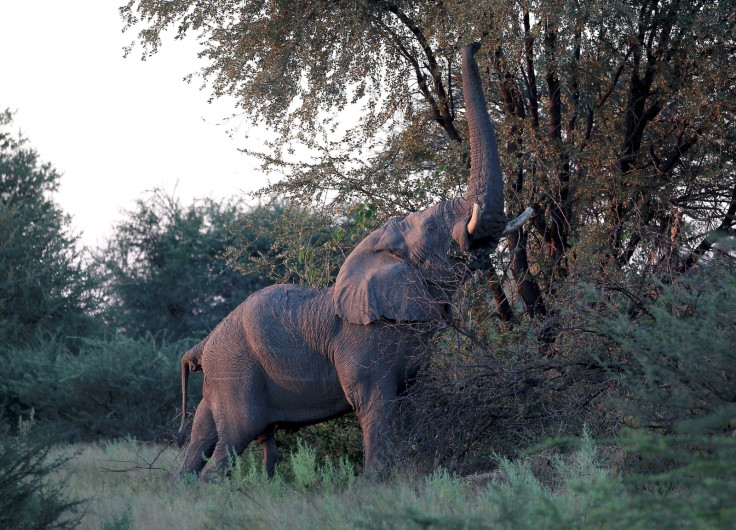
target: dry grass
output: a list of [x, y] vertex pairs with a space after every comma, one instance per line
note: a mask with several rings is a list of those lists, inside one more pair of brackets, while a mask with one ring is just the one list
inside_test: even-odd
[[[172, 485], [169, 478], [183, 456], [173, 449], [126, 440], [111, 443], [68, 446], [64, 451], [77, 453], [65, 468], [68, 473], [67, 492], [72, 497], [89, 499], [80, 528], [110, 529], [213, 528], [285, 529], [362, 528], [488, 528], [508, 525], [510, 515], [518, 523], [536, 524], [541, 519], [550, 523], [549, 527], [580, 519], [586, 506], [585, 498], [562, 487], [555, 491], [538, 482], [525, 464], [502, 463], [503, 472], [490, 474], [483, 479], [465, 480], [440, 469], [425, 477], [396, 476], [381, 483], [353, 476], [351, 470], [336, 464], [330, 467], [318, 463], [309, 470], [309, 449], [301, 447], [295, 458], [283, 458], [275, 479], [267, 481], [263, 476], [258, 452], [248, 453], [233, 470], [232, 478], [219, 484], [199, 484], [192, 480]], [[590, 462], [589, 469], [581, 469], [574, 480], [601, 480], [606, 472]], [[546, 506], [554, 508], [547, 513]]]
[[260, 470], [252, 468], [253, 459], [246, 455], [240, 469], [235, 470], [233, 479], [219, 484], [205, 485], [189, 481], [173, 485], [168, 480], [182, 457], [176, 450], [129, 441], [119, 441], [112, 443], [68, 446], [64, 451], [76, 453], [67, 465], [68, 478], [67, 493], [74, 498], [89, 498], [80, 528], [134, 528], [138, 529], [183, 528], [193, 529], [204, 528], [345, 528], [382, 526], [386, 514], [399, 514], [407, 510], [438, 518], [456, 512], [466, 500], [466, 494], [461, 489], [471, 489], [449, 475], [433, 475], [422, 481], [399, 478], [379, 484], [357, 477], [351, 479], [340, 473], [338, 464], [326, 472], [321, 465], [314, 480], [296, 478], [300, 464], [285, 459], [283, 472], [271, 481], [264, 480]]

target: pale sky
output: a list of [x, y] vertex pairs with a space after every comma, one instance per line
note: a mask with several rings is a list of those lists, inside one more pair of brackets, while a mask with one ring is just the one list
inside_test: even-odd
[[233, 101], [221, 100], [207, 105], [208, 92], [199, 90], [200, 82], [185, 83], [181, 78], [200, 69], [194, 42], [168, 41], [155, 57], [141, 62], [140, 47], [124, 60], [123, 48], [135, 38], [132, 32], [123, 33], [118, 8], [126, 0], [0, 0], [0, 108], [15, 110], [14, 128], [20, 129], [45, 162], [50, 162], [63, 176], [56, 200], [73, 218], [74, 231], [82, 234], [82, 243], [93, 247], [102, 244], [123, 209], [130, 209], [145, 191], [158, 187], [176, 194], [186, 205], [195, 197], [223, 198], [259, 188], [267, 182], [257, 169], [258, 162], [237, 151], [238, 146], [255, 148], [252, 129], [251, 140], [245, 140], [246, 123], [231, 139], [226, 132], [238, 123], [222, 123], [235, 109]]

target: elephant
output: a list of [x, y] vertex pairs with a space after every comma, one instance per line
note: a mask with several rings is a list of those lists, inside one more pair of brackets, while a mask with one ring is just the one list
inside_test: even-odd
[[[359, 243], [340, 268], [334, 286], [322, 290], [294, 284], [272, 285], [251, 295], [216, 326], [209, 336], [182, 358], [183, 401], [185, 411], [187, 373], [201, 368], [204, 372], [203, 397], [196, 410], [188, 452], [173, 481], [193, 471], [203, 482], [224, 474], [230, 454], [240, 454], [252, 440], [263, 445], [266, 473], [272, 477], [276, 460], [275, 429], [318, 423], [355, 410], [362, 430], [365, 473], [381, 472], [389, 456], [385, 438], [392, 403], [406, 383], [416, 376], [428, 348], [428, 340], [447, 317], [451, 296], [472, 273], [467, 256], [473, 252], [492, 253], [503, 235], [517, 229], [532, 214], [530, 209], [508, 225], [504, 211], [503, 181], [493, 126], [487, 111], [480, 75], [474, 56], [481, 45], [474, 43], [462, 49], [462, 76], [470, 140], [470, 180], [465, 195], [389, 221]], [[184, 440], [186, 424], [183, 416], [178, 441]]]

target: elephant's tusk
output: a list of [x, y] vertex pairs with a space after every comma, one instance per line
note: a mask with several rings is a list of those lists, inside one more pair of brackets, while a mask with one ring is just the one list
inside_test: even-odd
[[473, 210], [471, 219], [468, 224], [467, 227], [468, 234], [472, 235], [476, 227], [479, 220], [480, 212], [480, 203], [475, 202], [473, 206]]
[[[533, 214], [533, 208], [529, 206], [525, 211], [512, 221], [506, 225], [501, 237], [505, 236], [519, 229]], [[470, 230], [470, 224], [469, 226], [469, 232]], [[475, 209], [474, 214], [475, 216]]]

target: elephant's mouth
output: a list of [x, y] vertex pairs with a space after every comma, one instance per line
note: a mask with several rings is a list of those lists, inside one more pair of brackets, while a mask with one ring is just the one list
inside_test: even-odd
[[448, 250], [445, 256], [432, 262], [427, 264], [422, 273], [424, 279], [428, 286], [435, 286], [441, 290], [456, 290], [460, 284], [467, 279], [470, 269], [467, 265], [471, 262], [469, 253], [463, 251], [456, 245], [457, 254], [451, 254], [452, 250]]
[[453, 267], [457, 268], [462, 267], [471, 271], [480, 270], [490, 270], [493, 265], [491, 257], [491, 252], [496, 246], [488, 243], [484, 244], [480, 241], [474, 241], [471, 245], [470, 250], [465, 251], [453, 240], [450, 244], [447, 253], [447, 257], [454, 263]]

